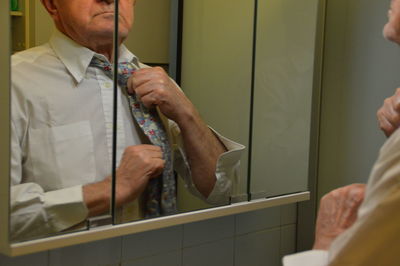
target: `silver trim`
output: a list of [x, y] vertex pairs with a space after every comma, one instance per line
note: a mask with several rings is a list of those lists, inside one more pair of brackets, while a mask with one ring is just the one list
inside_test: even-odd
[[250, 193], [251, 199], [251, 200], [255, 200], [268, 197], [269, 196], [271, 195], [268, 195], [268, 192], [262, 191], [260, 192], [252, 192]]
[[236, 203], [248, 201], [248, 194], [242, 194], [238, 195], [232, 196], [230, 202], [232, 203]]
[[248, 202], [243, 202], [221, 207], [196, 211], [187, 213], [153, 219], [118, 225], [112, 225], [96, 228], [89, 231], [80, 232], [20, 243], [12, 244], [8, 255], [13, 256], [17, 256], [68, 246], [99, 240], [126, 235], [152, 230], [178, 225], [231, 215], [282, 205], [308, 200], [311, 197], [309, 191], [271, 198], [256, 200]]

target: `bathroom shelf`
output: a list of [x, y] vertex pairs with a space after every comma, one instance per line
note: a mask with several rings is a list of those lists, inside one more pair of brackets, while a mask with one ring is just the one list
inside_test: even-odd
[[34, 5], [30, 1], [32, 0], [19, 0], [19, 11], [10, 11], [11, 20], [12, 50], [13, 53], [27, 49], [31, 47], [33, 43], [33, 34], [32, 36], [33, 28], [32, 30], [34, 16], [33, 11], [34, 13]]

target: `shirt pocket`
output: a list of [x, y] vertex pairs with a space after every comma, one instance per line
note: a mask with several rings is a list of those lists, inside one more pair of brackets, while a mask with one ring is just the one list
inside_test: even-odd
[[93, 136], [89, 121], [81, 121], [75, 123], [53, 127], [37, 129], [31, 129], [29, 135], [29, 155], [32, 161], [32, 165], [35, 182], [42, 186], [45, 191], [59, 189], [94, 182], [96, 173], [95, 166]]

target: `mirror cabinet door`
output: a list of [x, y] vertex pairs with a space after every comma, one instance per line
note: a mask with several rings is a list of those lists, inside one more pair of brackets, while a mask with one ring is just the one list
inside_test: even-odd
[[[111, 175], [112, 133], [112, 80], [103, 70], [92, 64], [93, 53], [80, 45], [95, 47], [97, 35], [90, 37], [82, 23], [90, 16], [94, 16], [92, 32], [101, 28], [103, 42], [109, 42], [108, 48], [112, 52], [114, 23], [113, 18], [114, 4], [99, 3], [90, 10], [87, 2], [83, 0], [80, 6], [68, 1], [64, 1], [55, 6], [48, 4], [46, 10], [40, 1], [20, 0], [15, 10], [10, 13], [12, 42], [11, 71], [12, 80], [11, 93], [11, 167], [10, 238], [13, 243], [76, 231], [85, 230], [101, 222], [111, 222], [109, 208], [110, 204], [105, 198], [111, 199], [111, 187], [107, 179]], [[63, 24], [56, 29], [48, 11], [53, 12]], [[96, 201], [103, 200], [103, 206], [95, 206]]]
[[[132, 31], [125, 42], [126, 47], [136, 56], [141, 68], [160, 66], [168, 72], [169, 66], [175, 65], [174, 58], [169, 54], [172, 50], [169, 43], [177, 43], [171, 39], [178, 27], [171, 22], [182, 23], [182, 50], [177, 52], [181, 55], [180, 85], [183, 91], [199, 112], [206, 123], [223, 136], [240, 143], [247, 143], [250, 112], [249, 108], [250, 98], [252, 54], [252, 37], [254, 6], [251, 2], [237, 1], [211, 1], [206, 0], [184, 1], [146, 0], [148, 1], [137, 1], [135, 8], [135, 23]], [[140, 193], [132, 202], [116, 208], [118, 219], [124, 222], [138, 219], [144, 217], [154, 217], [159, 215], [176, 213], [223, 205], [233, 201], [247, 200], [247, 181], [246, 177], [247, 157], [241, 160], [242, 168], [236, 167], [228, 181], [231, 183], [229, 194], [224, 201], [211, 200], [200, 193], [195, 184], [194, 177], [183, 171], [185, 160], [179, 157], [187, 156], [179, 153], [187, 147], [182, 144], [183, 134], [176, 136], [176, 131], [169, 121], [163, 124], [168, 132], [172, 143], [173, 165], [176, 174], [174, 189], [165, 188], [169, 182], [162, 176], [163, 187], [154, 195], [161, 194], [161, 201], [165, 200], [164, 206], [169, 204], [171, 198], [176, 197], [176, 211], [171, 212], [162, 210], [163, 204], [160, 213], [156, 215], [148, 214], [149, 202], [154, 180], [150, 181], [145, 190]], [[134, 143], [135, 136], [131, 136], [127, 133], [119, 143], [124, 143], [124, 148]], [[139, 126], [135, 122], [130, 128], [138, 133], [136, 138], [143, 141], [142, 131], [134, 128]], [[172, 18], [171, 14], [183, 14], [183, 21]], [[120, 115], [128, 119], [129, 111]], [[183, 10], [171, 10], [181, 7], [183, 3]], [[169, 192], [176, 189], [176, 196]], [[216, 184], [212, 193], [219, 189]], [[117, 186], [116, 197], [120, 195]], [[225, 159], [225, 163], [230, 163], [229, 159]], [[139, 71], [133, 75], [141, 75]], [[168, 192], [160, 192], [163, 188]]]
[[256, 46], [255, 71], [255, 80], [253, 112], [251, 179], [250, 195], [252, 199], [269, 197], [307, 190], [311, 125], [311, 115], [313, 88], [315, 40], [318, 4], [319, 0], [301, 0], [297, 1], [283, 0], [271, 0], [269, 1], [258, 1], [257, 39]]
[[[120, 92], [117, 116], [117, 128], [116, 132], [117, 140], [116, 150], [117, 158], [117, 164], [115, 194], [115, 223], [124, 223], [158, 216], [162, 214], [155, 210], [159, 206], [161, 191], [161, 172], [155, 177], [152, 173], [152, 163], [160, 163], [155, 158], [163, 155], [157, 151], [153, 151], [154, 147], [159, 146], [161, 132], [165, 133], [160, 123], [160, 117], [154, 108], [147, 108], [138, 94], [128, 93], [125, 84], [118, 83]], [[137, 0], [134, 6], [134, 24], [119, 50], [119, 67], [125, 69], [126, 73], [125, 78], [128, 79], [132, 76], [138, 77], [145, 77], [146, 81], [142, 83], [149, 84], [147, 78], [152, 76], [143, 75], [142, 69], [152, 70], [156, 67], [162, 68], [166, 78], [168, 77], [170, 59], [169, 55], [171, 4], [171, 0]], [[123, 16], [125, 11], [124, 1], [120, 1], [119, 13]], [[173, 171], [168, 176], [174, 183], [175, 177]], [[128, 189], [130, 195], [127, 199], [124, 195]], [[121, 181], [125, 178], [129, 181], [124, 185]], [[125, 171], [130, 176], [124, 176]], [[120, 29], [119, 34], [123, 34]]]
[[[182, 55], [181, 85], [184, 91], [198, 109], [201, 115], [208, 124], [220, 134], [248, 147], [249, 135], [250, 101], [251, 89], [252, 63], [254, 6], [254, 1], [246, 1], [234, 0], [230, 1], [218, 0], [191, 0], [184, 1], [183, 10]], [[239, 170], [232, 177], [232, 183], [231, 202], [247, 201], [247, 173], [248, 159], [247, 151], [242, 153]], [[209, 207], [194, 197], [187, 193], [184, 186], [180, 183], [178, 191], [180, 206], [185, 210], [190, 210]]]

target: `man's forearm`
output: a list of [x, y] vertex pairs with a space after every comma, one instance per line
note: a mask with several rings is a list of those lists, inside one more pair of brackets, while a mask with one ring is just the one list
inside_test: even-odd
[[196, 110], [192, 115], [186, 117], [184, 121], [180, 121], [178, 124], [180, 128], [182, 136], [184, 148], [186, 153], [192, 174], [193, 182], [200, 193], [207, 198], [213, 190], [216, 180], [215, 172], [216, 170], [216, 166], [219, 156], [226, 151], [225, 147], [208, 127], [201, 118]]
[[82, 187], [83, 192], [83, 196], [84, 202], [87, 207], [89, 212], [88, 215], [90, 217], [96, 216], [102, 214], [106, 212], [110, 209], [111, 189], [111, 178], [107, 178], [100, 182], [86, 185]]

